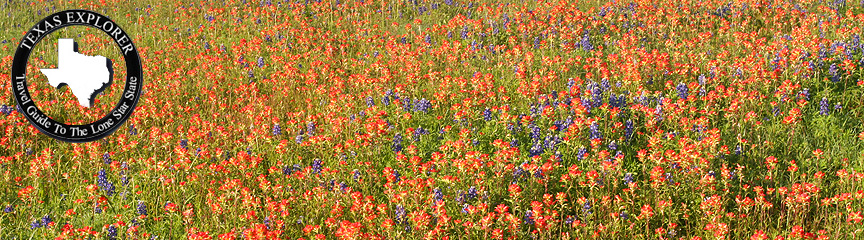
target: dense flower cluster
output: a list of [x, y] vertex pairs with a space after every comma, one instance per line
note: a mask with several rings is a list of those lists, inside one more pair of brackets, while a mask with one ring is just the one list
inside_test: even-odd
[[[0, 187], [0, 238], [103, 239], [727, 239], [861, 239], [864, 215], [864, 116], [864, 42], [864, 1], [697, 1], [525, 2], [317, 0], [157, 1], [105, 1], [65, 3], [64, 7], [104, 12], [130, 33], [142, 57], [145, 74], [141, 100], [126, 128], [100, 141], [72, 144], [55, 141], [35, 130], [11, 101], [0, 104]], [[51, 88], [38, 71], [56, 64], [50, 36], [37, 45], [28, 67], [28, 89], [45, 113], [69, 124], [87, 123], [109, 113], [113, 100], [122, 96], [123, 74], [95, 100], [94, 108], [81, 108], [66, 88]], [[54, 1], [3, 3], [4, 16], [15, 21], [0, 21], [0, 47], [10, 53], [0, 60], [7, 67], [28, 19], [38, 19], [58, 10]], [[78, 41], [81, 53], [114, 58], [115, 73], [125, 72], [114, 44], [97, 30], [68, 28], [51, 33]], [[10, 79], [8, 68], [0, 68], [0, 79]], [[0, 92], [11, 97], [12, 86], [4, 86]]]

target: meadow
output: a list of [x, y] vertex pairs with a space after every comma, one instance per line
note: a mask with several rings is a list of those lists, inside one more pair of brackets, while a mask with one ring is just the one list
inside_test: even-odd
[[[370, 0], [218, 0], [214, 1], [8, 0], [0, 2], [0, 173], [0, 239], [754, 239], [864, 239], [864, 32], [864, 1], [827, 0], [781, 1], [533, 1], [487, 2], [447, 0], [374, 1]], [[143, 93], [133, 116], [108, 138], [88, 143], [65, 143], [41, 134], [17, 109], [9, 79], [13, 55], [25, 31], [47, 15], [67, 9], [87, 9], [109, 16], [133, 37], [144, 67]], [[119, 67], [113, 85], [99, 96], [93, 109], [80, 107], [68, 88], [52, 89], [37, 70], [55, 65], [56, 37], [75, 37], [82, 53], [107, 56], [121, 67], [119, 51], [104, 32], [71, 26], [40, 42], [28, 68], [29, 87], [49, 115], [68, 123], [85, 123], [106, 113], [120, 95], [124, 73]]]

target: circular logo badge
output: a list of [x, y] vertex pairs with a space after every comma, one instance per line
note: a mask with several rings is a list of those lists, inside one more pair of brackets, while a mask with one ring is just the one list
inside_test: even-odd
[[[97, 140], [109, 135], [119, 128], [132, 114], [138, 102], [143, 84], [143, 73], [139, 55], [131, 37], [112, 20], [98, 13], [86, 10], [66, 10], [51, 15], [41, 20], [25, 34], [17, 48], [14, 58], [11, 72], [12, 90], [20, 111], [32, 124], [36, 129], [53, 138], [68, 142], [88, 142]], [[39, 109], [29, 94], [26, 73], [26, 68], [31, 52], [37, 43], [52, 32], [62, 28], [76, 25], [82, 25], [98, 29], [108, 34], [119, 47], [126, 64], [126, 82], [119, 101], [109, 113], [97, 121], [84, 125], [69, 125], [53, 120]], [[41, 69], [51, 85], [56, 87], [65, 85], [69, 87], [82, 106], [90, 108], [96, 95], [110, 85], [113, 72], [110, 59], [100, 56], [87, 56], [77, 53], [74, 40], [70, 39], [58, 39], [58, 63], [56, 69]]]

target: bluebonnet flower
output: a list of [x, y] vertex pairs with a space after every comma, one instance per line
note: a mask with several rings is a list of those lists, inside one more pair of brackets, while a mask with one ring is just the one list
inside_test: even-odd
[[12, 205], [7, 205], [4, 209], [3, 211], [6, 213], [10, 213], [14, 211], [14, 209]]
[[540, 138], [541, 133], [541, 129], [532, 123], [533, 124], [529, 124], [528, 128], [531, 129], [531, 138], [535, 140], [539, 140]]
[[42, 225], [42, 221], [37, 219], [38, 220], [36, 220], [30, 224], [31, 227], [29, 228], [33, 229], [40, 228], [44, 225]]
[[582, 38], [580, 42], [581, 47], [586, 51], [594, 50], [592, 49], [594, 48], [592, 45], [589, 38], [588, 34], [586, 33]]
[[529, 109], [529, 113], [530, 112], [532, 116], [536, 116], [540, 114], [540, 109], [535, 105], [533, 103]]
[[188, 140], [186, 139], [181, 139], [179, 143], [180, 147], [182, 147], [184, 149], [188, 149]]
[[608, 148], [611, 150], [616, 150], [618, 146], [615, 141], [611, 141], [608, 145]]
[[103, 162], [106, 164], [110, 164], [112, 163], [112, 159], [110, 157], [109, 153], [104, 153], [103, 156]]
[[599, 131], [598, 126], [596, 122], [592, 122], [592, 123], [589, 128], [590, 132], [590, 139], [602, 139], [602, 135]]
[[615, 94], [610, 94], [609, 99], [609, 105], [614, 108], [615, 107], [616, 107], [623, 110], [625, 106], [626, 102], [626, 98], [622, 95], [618, 96], [613, 95]]
[[124, 186], [128, 185], [129, 181], [128, 177], [125, 173], [125, 171], [121, 171], [121, 184]]
[[485, 121], [490, 121], [492, 118], [491, 114], [493, 113], [487, 108], [483, 111], [483, 117]]
[[840, 78], [840, 77], [838, 73], [838, 69], [836, 63], [831, 65], [830, 66], [828, 72], [831, 75], [830, 80], [833, 82], [839, 82]]
[[417, 102], [414, 108], [416, 112], [417, 111], [424, 112], [424, 113], [428, 113], [428, 111], [432, 106], [431, 101], [427, 100], [424, 98], [423, 98]]
[[288, 175], [292, 174], [293, 172], [293, 168], [291, 166], [287, 165], [286, 164], [283, 168], [283, 174]]
[[565, 224], [569, 225], [573, 223], [575, 219], [571, 214], [570, 216], [568, 216], [565, 220]]
[[408, 111], [412, 109], [412, 100], [409, 98], [407, 97], [403, 99], [402, 98], [403, 110], [407, 112]]
[[580, 97], [579, 99], [581, 104], [586, 110], [589, 114], [591, 113], [592, 105], [590, 100], [586, 98], [582, 98]]
[[414, 138], [415, 141], [419, 141], [420, 140], [422, 135], [428, 134], [428, 130], [421, 128], [423, 127], [417, 127], [419, 128], [415, 129], [413, 138]]
[[806, 101], [810, 101], [810, 96], [809, 89], [806, 88], [801, 91], [799, 91], [799, 95], [803, 96]]
[[53, 221], [49, 215], [46, 215], [42, 217], [41, 220], [43, 226], [47, 227], [51, 226], [49, 224], [53, 222]]
[[104, 169], [103, 169], [98, 172], [97, 177], [98, 177], [97, 181], [99, 188], [105, 191], [106, 195], [110, 197], [114, 194], [114, 188], [113, 184], [109, 181], [107, 179], [107, 174]]
[[11, 113], [13, 110], [13, 108], [5, 105], [0, 105], [0, 113], [7, 115], [11, 114]]
[[656, 106], [655, 114], [656, 116], [657, 121], [661, 121], [664, 119], [663, 114], [663, 108], [662, 101], [658, 101], [658, 103]]
[[302, 143], [303, 139], [303, 135], [302, 134], [298, 134], [295, 138], [295, 142], [298, 144]]
[[599, 10], [598, 14], [601, 18], [606, 16], [608, 12], [607, 9], [607, 7], [602, 7], [600, 11]]
[[608, 91], [612, 88], [611, 87], [607, 78], [603, 78], [600, 85], [603, 92]]
[[310, 136], [314, 136], [315, 134], [316, 127], [314, 122], [309, 122], [307, 125], [307, 134]]
[[404, 222], [406, 217], [405, 215], [405, 211], [404, 207], [400, 205], [396, 205], [395, 209], [394, 210], [396, 217], [395, 215], [395, 219], [394, 219], [397, 224], [400, 224]]
[[258, 66], [259, 68], [263, 68], [264, 66], [264, 59], [263, 57], [259, 57], [257, 61]]
[[471, 186], [467, 192], [466, 198], [467, 196], [470, 199], [476, 199], [478, 194], [477, 195], [477, 191], [476, 187], [472, 186]]
[[463, 39], [467, 39], [469, 37], [469, 33], [468, 28], [467, 26], [464, 26], [460, 34], [460, 37]]
[[582, 211], [585, 213], [589, 214], [593, 213], [589, 210], [591, 210], [592, 206], [590, 202], [588, 201], [586, 201], [583, 205]]
[[625, 220], [628, 219], [628, 214], [626, 212], [622, 211], [619, 215], [619, 217]]
[[678, 95], [680, 99], [687, 99], [689, 89], [686, 84], [682, 83], [679, 83], [676, 88], [677, 92], [678, 90]]
[[353, 172], [352, 180], [353, 179], [356, 183], [360, 178], [360, 171], [356, 169]]
[[281, 133], [281, 126], [280, 128], [279, 124], [274, 124], [273, 129], [273, 135], [280, 135]]
[[136, 209], [138, 214], [141, 215], [148, 215], [147, 210], [146, 204], [142, 201], [139, 201], [139, 202]]
[[534, 141], [534, 143], [530, 149], [529, 150], [529, 157], [532, 157], [541, 155], [544, 151], [544, 149], [542, 145], [539, 141]]
[[316, 158], [315, 160], [314, 158], [312, 165], [313, 173], [317, 174], [321, 172], [323, 165], [322, 167], [322, 162], [320, 159]]
[[108, 228], [107, 230], [108, 234], [107, 233], [108, 238], [112, 240], [117, 238], [117, 229], [112, 223]]
[[601, 106], [602, 105], [603, 97], [602, 95], [604, 91], [602, 87], [601, 87], [597, 84], [592, 82], [591, 86], [594, 86], [591, 88], [592, 94], [592, 107], [596, 108]]
[[[568, 116], [567, 119], [566, 119], [562, 122], [560, 130], [568, 129], [573, 123], [574, 122], [572, 116]], [[567, 105], [569, 105], [568, 103]]]
[[525, 171], [521, 165], [514, 169], [513, 176], [514, 180], [517, 180], [522, 177], [525, 173]]
[[384, 106], [389, 106], [390, 104], [390, 100], [389, 96], [384, 96], [381, 101]]
[[634, 182], [634, 178], [632, 174], [633, 173], [626, 173], [624, 177], [624, 183], [627, 184], [632, 183]]
[[369, 95], [366, 99], [367, 108], [368, 107], [370, 107], [375, 106], [374, 99], [370, 96]]
[[668, 182], [669, 185], [674, 184], [673, 176], [672, 173], [668, 172], [666, 172], [664, 177]]
[[348, 187], [348, 185], [344, 182], [340, 182], [339, 185], [340, 190], [344, 193], [345, 193]]
[[552, 151], [557, 150], [557, 144], [561, 142], [561, 137], [556, 135], [552, 135], [550, 132], [550, 135], [546, 137], [546, 138], [544, 141], [544, 148]]
[[434, 188], [436, 189], [433, 189], [434, 199], [437, 200], [443, 200], [443, 195], [442, 191], [438, 188]]
[[523, 222], [528, 225], [534, 225], [534, 223], [533, 214], [531, 210], [526, 210], [526, 212], [523, 219]]
[[445, 132], [443, 128], [440, 128], [438, 133], [439, 135], [439, 139], [444, 139], [444, 136]]
[[834, 0], [834, 1], [829, 3], [830, 8], [835, 9], [833, 10], [838, 10], [846, 4], [845, 0]]
[[513, 139], [510, 143], [510, 147], [518, 147], [519, 143], [518, 145], [518, 139]]
[[400, 182], [401, 180], [401, 176], [398, 171], [399, 170], [393, 170], [392, 176], [393, 175], [395, 180], [393, 181], [396, 183]]
[[129, 129], [129, 133], [127, 134], [132, 135], [137, 135], [137, 130], [134, 126], [134, 124], [130, 124], [128, 128]]
[[98, 202], [94, 208], [94, 212], [95, 214], [99, 214], [102, 213], [102, 208], [100, 208]]
[[824, 96], [820, 102], [820, 114], [823, 115], [829, 115], [828, 102], [827, 98], [825, 97]]
[[584, 157], [587, 151], [588, 150], [584, 147], [581, 147], [578, 151], [577, 155], [577, 159], [581, 161]]
[[331, 179], [328, 184], [323, 184], [322, 182], [322, 184], [327, 186], [328, 191], [333, 191], [333, 187], [336, 183], [335, 184], [335, 179]]
[[393, 140], [392, 148], [394, 152], [395, 153], [399, 153], [402, 149], [402, 137], [400, 133], [396, 133]]

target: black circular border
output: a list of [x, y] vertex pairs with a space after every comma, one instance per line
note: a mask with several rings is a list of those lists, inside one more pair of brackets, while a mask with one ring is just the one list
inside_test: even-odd
[[[90, 142], [106, 137], [115, 131], [132, 115], [140, 97], [143, 84], [143, 73], [139, 55], [131, 37], [116, 22], [105, 16], [89, 10], [65, 10], [48, 16], [38, 22], [26, 33], [17, 47], [13, 62], [11, 74], [12, 85], [11, 87], [20, 111], [31, 123], [36, 129], [53, 138], [67, 142]], [[41, 111], [32, 100], [27, 88], [26, 73], [26, 68], [32, 48], [46, 36], [59, 29], [70, 26], [81, 25], [96, 28], [109, 35], [122, 50], [123, 46], [120, 45], [111, 33], [98, 26], [98, 18], [94, 24], [87, 22], [64, 22], [51, 28], [40, 35], [36, 36], [36, 40], [32, 42], [30, 49], [23, 47], [28, 35], [40, 26], [45, 26], [46, 22], [54, 20], [55, 16], [65, 17], [69, 14], [83, 13], [92, 14], [100, 19], [104, 19], [103, 26], [109, 22], [113, 24], [114, 28], [121, 31], [120, 36], [126, 36], [133, 50], [123, 54], [127, 69], [126, 83], [119, 102], [107, 115], [96, 121], [85, 125], [69, 125], [55, 121]], [[50, 123], [50, 128], [46, 128], [37, 122], [36, 118], [28, 114], [31, 108], [35, 109], [35, 114], [46, 117], [45, 121]], [[96, 129], [102, 124], [108, 123], [111, 120], [114, 124], [94, 135], [91, 130]], [[89, 132], [83, 136], [76, 136], [72, 128], [84, 129]], [[128, 108], [118, 117], [111, 117], [125, 104]], [[58, 126], [62, 127], [67, 130], [62, 134], [58, 133]], [[131, 98], [125, 98], [126, 92], [135, 92]], [[130, 84], [132, 77], [137, 78], [135, 86]], [[23, 84], [23, 89], [19, 90], [17, 84]], [[16, 78], [16, 76], [24, 76], [24, 78]]]

